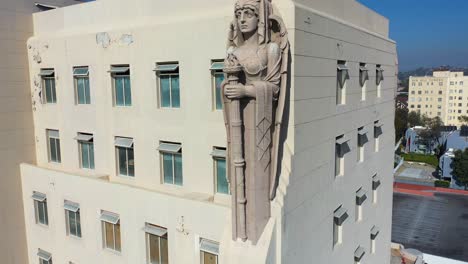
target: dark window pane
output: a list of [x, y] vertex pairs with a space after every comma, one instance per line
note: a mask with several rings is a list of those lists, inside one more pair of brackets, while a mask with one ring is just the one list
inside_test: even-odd
[[118, 106], [124, 106], [124, 82], [122, 77], [115, 77], [115, 85], [114, 83], [115, 89], [115, 104]]
[[201, 252], [203, 253], [203, 258], [204, 262], [202, 263], [207, 264], [217, 264], [217, 256], [210, 253], [205, 252]]
[[125, 102], [125, 106], [131, 106], [132, 104], [131, 88], [130, 77], [124, 77], [124, 92]]
[[163, 166], [164, 182], [167, 183], [172, 184], [174, 183], [173, 174], [173, 155], [171, 154], [164, 153], [163, 156]]
[[129, 148], [128, 150], [127, 148], [128, 162], [128, 176], [133, 176], [135, 175], [134, 171], [135, 171], [134, 151], [133, 148]]
[[118, 222], [115, 226], [114, 224], [115, 230], [115, 250], [120, 252], [121, 250], [121, 238], [120, 229], [120, 225]]
[[167, 238], [160, 238], [160, 250], [161, 260], [161, 264], [167, 264], [169, 263], [168, 258], [168, 242]]
[[106, 242], [105, 244], [106, 248], [115, 249], [114, 244], [114, 235], [113, 224], [112, 224], [105, 222], [104, 221], [105, 232], [105, 236]]
[[228, 183], [226, 176], [226, 160], [224, 159], [217, 159], [216, 161], [216, 165], [217, 185], [217, 192], [227, 194], [229, 194], [229, 190]]
[[55, 139], [56, 145], [57, 163], [58, 161], [60, 164], [61, 160], [61, 152], [60, 145], [60, 141], [59, 139]]
[[49, 146], [50, 156], [50, 160], [56, 162], [58, 160], [57, 157], [56, 148], [57, 150], [55, 143], [55, 139], [53, 138], [49, 138]]
[[220, 73], [216, 73], [215, 76], [215, 91], [216, 105], [216, 109], [218, 110], [222, 109], [222, 92], [221, 85], [224, 80], [224, 74]]
[[149, 234], [148, 233], [149, 247], [150, 253], [149, 251], [150, 259], [150, 263], [153, 264], [162, 264], [160, 263], [159, 244], [159, 237]]
[[90, 168], [89, 159], [89, 144], [82, 142], [80, 142], [81, 150], [81, 155], [82, 167], [85, 168]]
[[95, 144], [91, 143], [89, 145], [89, 153], [90, 165], [90, 169], [94, 169], [95, 168], [94, 159], [94, 145]]
[[178, 154], [175, 154], [174, 157], [174, 164], [175, 172], [174, 170], [175, 178], [175, 184], [178, 185], [182, 186], [183, 185], [183, 181], [182, 164], [182, 155]]
[[166, 75], [161, 75], [160, 78], [160, 86], [161, 106], [164, 107], [170, 107], [171, 105], [170, 86], [170, 76]]
[[180, 92], [179, 81], [179, 77], [178, 75], [176, 76], [172, 76], [171, 81], [171, 91], [172, 107], [175, 108], [179, 108], [180, 106]]
[[127, 160], [126, 149], [121, 147], [117, 147], [118, 152], [119, 166], [119, 174], [122, 175], [127, 175]]

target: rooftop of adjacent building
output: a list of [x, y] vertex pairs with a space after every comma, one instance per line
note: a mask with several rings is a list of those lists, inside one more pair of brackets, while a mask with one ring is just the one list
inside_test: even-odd
[[464, 72], [462, 71], [434, 71], [432, 75], [433, 76], [411, 76], [409, 77], [413, 80], [422, 79], [444, 78], [468, 78], [468, 76], [465, 76]]
[[[468, 196], [462, 191], [457, 191], [461, 194], [436, 191], [413, 190], [414, 194], [395, 192], [393, 196], [393, 208], [392, 241], [402, 244], [407, 248], [415, 248], [425, 253], [463, 261], [468, 261], [468, 246], [465, 242], [468, 238], [468, 214], [466, 208], [468, 208]], [[430, 193], [433, 195], [421, 195], [424, 193]]]

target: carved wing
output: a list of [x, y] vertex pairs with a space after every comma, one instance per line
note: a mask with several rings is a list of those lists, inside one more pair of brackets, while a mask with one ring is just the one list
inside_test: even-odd
[[270, 181], [270, 199], [273, 200], [276, 194], [276, 189], [278, 182], [278, 178], [280, 173], [279, 168], [279, 151], [283, 148], [280, 148], [283, 117], [286, 102], [286, 98], [288, 91], [288, 79], [289, 57], [290, 47], [288, 39], [288, 33], [285, 25], [281, 17], [274, 14], [270, 16], [271, 28], [271, 41], [277, 43], [281, 50], [282, 61], [281, 62], [281, 76], [280, 91], [277, 105], [277, 109], [275, 119], [275, 129], [273, 137], [272, 166], [272, 171]]

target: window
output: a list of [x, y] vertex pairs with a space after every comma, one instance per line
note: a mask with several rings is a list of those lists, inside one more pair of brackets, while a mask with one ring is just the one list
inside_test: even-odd
[[48, 226], [48, 215], [47, 202], [46, 195], [42, 193], [37, 192], [33, 192], [32, 199], [34, 200], [35, 216], [36, 224], [41, 224], [47, 226]]
[[367, 198], [366, 191], [361, 188], [356, 192], [356, 209], [355, 220], [357, 221], [361, 221], [363, 218], [363, 210], [362, 206], [365, 201]]
[[411, 91], [411, 94], [415, 94], [415, 91]]
[[[463, 89], [462, 91], [460, 88], [459, 93], [463, 93]], [[460, 100], [461, 100], [461, 99], [460, 98]]]
[[438, 105], [437, 108], [440, 109], [443, 107], [440, 105]]
[[335, 176], [343, 176], [344, 174], [344, 155], [350, 151], [350, 149], [348, 143], [349, 140], [344, 137], [344, 135], [342, 135], [336, 138], [335, 147]]
[[222, 98], [223, 100], [222, 93], [221, 84], [223, 83], [224, 79], [224, 74], [223, 70], [224, 66], [224, 62], [222, 61], [212, 61], [212, 64], [210, 69], [212, 74], [212, 85], [213, 89], [214, 107], [215, 110], [221, 110], [223, 106], [223, 105]]
[[345, 104], [346, 100], [346, 81], [350, 79], [349, 74], [349, 70], [347, 66], [345, 61], [338, 61], [337, 72], [337, 83], [336, 100], [336, 104], [338, 105]]
[[77, 137], [74, 139], [78, 141], [80, 160], [80, 167], [86, 169], [93, 169], [95, 168], [94, 161], [94, 149], [93, 136], [92, 134], [78, 133]]
[[453, 100], [455, 98], [453, 96], [449, 96], [449, 100]]
[[90, 95], [89, 76], [89, 72], [88, 67], [74, 67], [73, 70], [74, 82], [75, 92], [76, 104], [91, 104]]
[[37, 255], [39, 258], [39, 264], [52, 264], [52, 255], [48, 252], [41, 249], [38, 249]]
[[459, 112], [461, 115], [462, 111], [463, 110], [458, 110], [458, 114]]
[[357, 157], [358, 157], [357, 161], [359, 162], [363, 162], [364, 160], [365, 149], [365, 145], [368, 141], [367, 134], [367, 130], [364, 129], [364, 127], [362, 127], [358, 129], [358, 134], [357, 138], [358, 144]]
[[418, 91], [418, 94], [421, 95], [422, 93], [422, 91]]
[[375, 145], [375, 152], [378, 152], [379, 150], [379, 138], [382, 133], [382, 125], [379, 121], [375, 121], [374, 124], [374, 135]]
[[60, 163], [61, 161], [60, 141], [59, 136], [59, 131], [57, 130], [53, 130], [47, 129], [46, 131], [47, 135], [48, 151], [49, 162], [53, 162]]
[[362, 247], [360, 246], [355, 250], [354, 255], [355, 264], [360, 264], [362, 259], [365, 254], [365, 249]]
[[366, 100], [366, 81], [369, 80], [368, 68], [367, 68], [365, 63], [360, 63], [360, 69], [359, 67], [360, 72], [360, 76], [359, 81], [360, 79], [361, 93], [361, 99], [362, 101]]
[[343, 242], [343, 225], [344, 221], [348, 218], [347, 210], [340, 206], [339, 208], [334, 211], [333, 228], [333, 247], [337, 246]]
[[155, 71], [158, 77], [159, 93], [159, 106], [163, 108], [180, 108], [180, 95], [179, 72], [179, 63], [157, 63]]
[[422, 82], [420, 82], [419, 81], [418, 86], [422, 86]]
[[67, 235], [76, 237], [81, 238], [81, 228], [80, 209], [79, 204], [69, 201], [65, 201], [64, 203], [65, 215], [66, 221]]
[[54, 104], [57, 102], [56, 91], [55, 74], [55, 70], [53, 69], [41, 69], [39, 75], [41, 77], [42, 83], [42, 93], [41, 91], [42, 98], [42, 102], [46, 104]]
[[462, 103], [459, 103], [458, 106], [461, 107], [462, 107]]
[[110, 72], [113, 80], [114, 106], [131, 106], [132, 104], [131, 86], [130, 77], [130, 69], [129, 65], [116, 65], [111, 67]]
[[442, 102], [442, 98], [438, 98], [438, 102]]
[[462, 100], [462, 97], [458, 97], [458, 100]]
[[462, 85], [465, 83], [462, 81], [460, 81], [459, 84]]
[[411, 98], [410, 99], [411, 102], [415, 102], [416, 100], [414, 99], [417, 99], [413, 97]]
[[414, 108], [414, 105], [410, 105], [410, 108]]
[[437, 115], [440, 116], [441, 116], [441, 112], [437, 112]]
[[439, 82], [439, 86], [443, 86], [443, 82]]
[[145, 229], [147, 245], [147, 258], [149, 264], [168, 264], [168, 246], [167, 229], [163, 228], [147, 223], [145, 225]]
[[215, 183], [216, 189], [216, 193], [228, 194], [230, 193], [229, 189], [229, 184], [227, 180], [226, 161], [226, 149], [224, 148], [214, 148], [213, 152], [211, 154], [213, 158], [214, 162]]
[[373, 198], [373, 202], [375, 205], [378, 201], [378, 191], [377, 193], [378, 188], [381, 184], [380, 178], [375, 174], [372, 179]]
[[371, 245], [370, 250], [372, 254], [375, 254], [376, 252], [376, 239], [379, 233], [380, 233], [380, 229], [378, 227], [374, 226], [373, 226], [371, 230], [371, 236], [370, 234], [371, 241]]
[[451, 80], [450, 85], [454, 85], [454, 82], [452, 81]]
[[377, 97], [381, 97], [381, 96], [382, 84], [381, 86], [383, 79], [384, 81], [384, 74], [383, 76], [384, 69], [380, 66], [382, 65], [377, 65], [376, 72], [376, 77], [377, 93]]
[[209, 240], [203, 239], [201, 239], [200, 246], [200, 254], [201, 258], [200, 263], [203, 264], [218, 264], [219, 246], [219, 244], [215, 242]]
[[120, 219], [119, 215], [106, 211], [102, 211], [100, 219], [102, 226], [103, 246], [104, 248], [119, 252], [121, 251], [121, 246], [120, 223]]
[[438, 91], [438, 94], [441, 95], [443, 94], [443, 91]]
[[182, 186], [183, 184], [182, 161], [182, 149], [181, 144], [177, 143], [161, 142], [158, 149], [160, 153], [161, 157], [162, 170], [163, 182], [166, 184], [170, 184]]
[[134, 146], [133, 139], [131, 138], [119, 137], [115, 137], [115, 142], [117, 161], [117, 167], [118, 175], [123, 176], [135, 177], [135, 171], [134, 150]]

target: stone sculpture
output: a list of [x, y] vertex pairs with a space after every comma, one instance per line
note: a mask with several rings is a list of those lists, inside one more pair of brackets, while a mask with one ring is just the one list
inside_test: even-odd
[[227, 131], [228, 145], [228, 179], [231, 185], [232, 205], [233, 239], [249, 240], [256, 245], [270, 217], [270, 200], [274, 198], [276, 180], [278, 172], [278, 154], [288, 78], [289, 46], [286, 29], [281, 18], [275, 14], [270, 0], [238, 0], [235, 5], [235, 17], [230, 27], [228, 39], [228, 48], [224, 71], [226, 75], [226, 80], [223, 85], [224, 118]]

